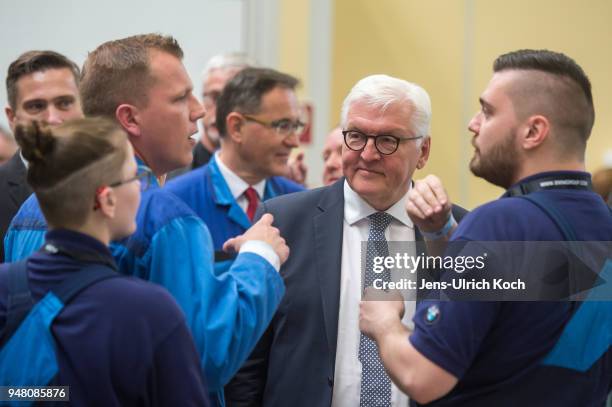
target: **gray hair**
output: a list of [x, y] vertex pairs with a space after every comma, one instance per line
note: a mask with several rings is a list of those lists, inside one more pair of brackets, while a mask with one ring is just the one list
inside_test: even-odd
[[248, 67], [255, 67], [258, 65], [256, 61], [244, 53], [238, 52], [233, 52], [231, 53], [215, 55], [209, 59], [202, 73], [202, 79], [204, 83], [212, 71], [220, 69], [223, 70], [236, 69], [240, 69]]
[[428, 93], [420, 86], [404, 80], [381, 74], [367, 76], [355, 84], [345, 99], [342, 106], [340, 123], [343, 128], [346, 126], [348, 113], [352, 104], [358, 101], [365, 101], [369, 106], [378, 107], [383, 112], [391, 105], [395, 103], [410, 103], [414, 110], [410, 119], [411, 128], [415, 136], [422, 136], [425, 138], [430, 136], [431, 108], [431, 102]]

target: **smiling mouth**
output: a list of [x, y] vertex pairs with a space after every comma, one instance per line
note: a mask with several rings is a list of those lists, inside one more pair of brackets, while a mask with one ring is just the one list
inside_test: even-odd
[[358, 168], [357, 171], [360, 171], [372, 174], [380, 175], [384, 175], [384, 173], [377, 171], [372, 170], [364, 168]]

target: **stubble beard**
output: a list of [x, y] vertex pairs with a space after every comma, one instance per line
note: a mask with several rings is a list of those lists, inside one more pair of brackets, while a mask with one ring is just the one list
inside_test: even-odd
[[514, 143], [516, 131], [513, 128], [500, 142], [490, 148], [486, 154], [482, 154], [480, 150], [476, 150], [470, 162], [469, 168], [474, 175], [505, 189], [509, 188], [513, 183], [519, 167], [519, 156]]

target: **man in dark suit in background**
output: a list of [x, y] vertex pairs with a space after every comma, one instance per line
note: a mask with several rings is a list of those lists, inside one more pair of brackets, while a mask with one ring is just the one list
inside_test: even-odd
[[7, 162], [15, 153], [17, 149], [17, 144], [12, 134], [7, 130], [4, 127], [0, 126], [0, 164]]
[[[51, 51], [30, 51], [20, 55], [9, 67], [6, 82], [8, 105], [5, 110], [12, 132], [18, 124], [37, 120], [53, 125], [59, 124], [66, 120], [83, 116], [78, 90], [79, 69], [76, 64], [61, 54]], [[26, 181], [26, 162], [18, 150], [8, 162], [0, 166], [0, 198], [0, 236], [2, 240], [14, 215], [25, 200], [32, 192]], [[0, 243], [0, 261], [4, 261], [4, 243]]]
[[[259, 211], [274, 213], [275, 222], [291, 249], [291, 257], [280, 270], [288, 290], [271, 324], [248, 361], [226, 389], [227, 405], [238, 406], [351, 406], [408, 405], [408, 398], [392, 385], [381, 364], [376, 347], [360, 334], [358, 325], [359, 303], [363, 286], [361, 272], [361, 242], [371, 240], [411, 241], [422, 240], [422, 233], [415, 228], [404, 207], [414, 171], [425, 167], [430, 151], [430, 101], [426, 91], [417, 85], [384, 75], [373, 75], [359, 81], [344, 101], [341, 117], [344, 141], [342, 156], [342, 166], [345, 177], [327, 187], [280, 197], [263, 203]], [[440, 235], [449, 234], [465, 211], [455, 207]], [[414, 308], [414, 301], [408, 301], [405, 320], [410, 321]], [[436, 234], [425, 234], [430, 239]]]

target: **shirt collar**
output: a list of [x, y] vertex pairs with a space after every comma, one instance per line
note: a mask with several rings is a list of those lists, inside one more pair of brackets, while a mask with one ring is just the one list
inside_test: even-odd
[[[163, 176], [163, 180], [153, 174], [151, 178], [151, 184], [156, 187], [160, 187], [163, 185], [163, 181], [165, 181], [165, 175]], [[137, 165], [138, 169], [142, 169], [146, 168], [150, 170], [152, 170], [146, 164], [142, 158], [135, 154], [135, 158]], [[141, 184], [141, 191], [145, 190], [144, 189], [144, 184]]]
[[[344, 217], [348, 224], [352, 226], [359, 221], [378, 211], [372, 207], [350, 187], [347, 180], [345, 178], [344, 185]], [[408, 227], [413, 228], [413, 224], [407, 213], [405, 206], [405, 202], [408, 192], [404, 196], [388, 209], [385, 212], [391, 215], [396, 220]], [[412, 183], [408, 189], [412, 188]]]
[[29, 163], [28, 162], [24, 157], [21, 151], [21, 149], [20, 148], [19, 153], [20, 158], [24, 165], [27, 170], [28, 168]]
[[260, 199], [262, 199], [264, 195], [265, 187], [266, 180], [265, 179], [253, 185], [250, 185], [241, 178], [231, 170], [223, 163], [221, 159], [218, 150], [215, 154], [215, 159], [218, 165], [219, 169], [229, 188], [231, 192], [234, 199], [238, 199], [246, 190], [250, 186], [252, 186], [256, 191]]

